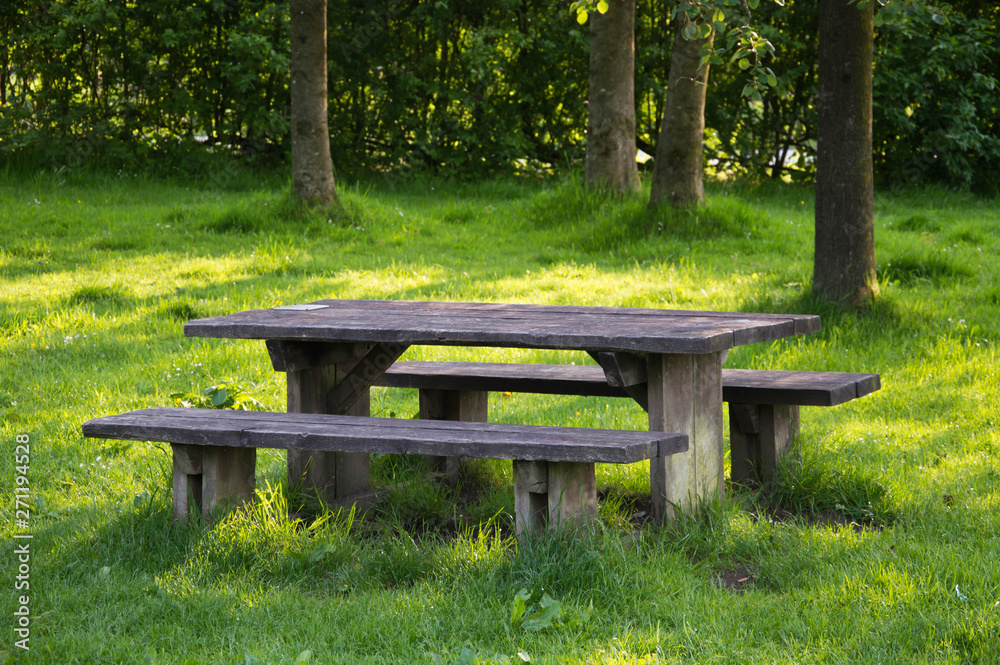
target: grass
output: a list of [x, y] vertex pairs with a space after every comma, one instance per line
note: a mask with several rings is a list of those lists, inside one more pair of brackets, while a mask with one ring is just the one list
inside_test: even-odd
[[[810, 298], [813, 195], [803, 188], [714, 189], [704, 209], [647, 213], [641, 199], [611, 201], [585, 191], [574, 181], [460, 183], [414, 179], [342, 184], [343, 210], [302, 211], [288, 201], [286, 184], [272, 177], [229, 186], [71, 175], [10, 177], [0, 183], [0, 434], [3, 501], [13, 513], [16, 441], [30, 442], [30, 652], [13, 646], [17, 591], [6, 595], [0, 659], [8, 663], [754, 663], [1000, 663], [1000, 441], [997, 434], [1000, 223], [997, 202], [944, 191], [922, 191], [877, 198], [876, 238], [882, 299], [865, 314], [842, 313]], [[469, 464], [456, 488], [413, 483], [392, 494], [365, 518], [331, 510], [287, 491], [282, 453], [261, 451], [256, 504], [211, 524], [171, 522], [169, 449], [151, 444], [82, 439], [79, 424], [93, 416], [158, 405], [226, 383], [273, 410], [284, 408], [284, 380], [270, 369], [261, 343], [184, 338], [181, 327], [187, 319], [327, 297], [509, 301], [815, 313], [824, 319], [820, 334], [733, 350], [729, 367], [880, 372], [883, 390], [835, 409], [804, 409], [800, 454], [770, 487], [733, 492], [695, 516], [660, 528], [642, 521], [649, 479], [642, 465], [599, 467], [601, 527], [593, 534], [560, 533], [519, 543], [513, 539], [510, 465], [490, 460]], [[492, 394], [490, 408], [495, 420], [640, 429], [645, 414], [621, 400]], [[424, 347], [410, 350], [405, 358], [586, 362], [583, 353]], [[380, 389], [373, 394], [372, 412], [408, 418], [418, 410], [414, 393]], [[372, 471], [383, 485], [418, 478], [422, 470], [417, 460], [381, 456]], [[10, 548], [3, 563], [4, 581], [13, 590], [18, 565]], [[2, 525], [5, 542], [15, 543], [12, 518]]]

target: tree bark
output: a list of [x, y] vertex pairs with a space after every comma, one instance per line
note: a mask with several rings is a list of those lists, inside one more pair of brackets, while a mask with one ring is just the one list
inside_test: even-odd
[[873, 2], [863, 10], [847, 0], [820, 0], [816, 199], [815, 206], [815, 246], [813, 291], [818, 297], [855, 307], [863, 307], [878, 295], [874, 247], [874, 201], [872, 138]]
[[679, 13], [673, 22], [674, 36], [667, 97], [655, 159], [649, 208], [657, 207], [666, 197], [674, 207], [682, 207], [704, 203], [702, 156], [703, 152], [704, 116], [709, 66], [699, 67], [701, 49], [712, 46], [714, 33], [705, 38], [688, 39], [682, 34], [691, 21], [685, 14]]
[[586, 149], [585, 182], [589, 187], [604, 189], [622, 194], [638, 191], [641, 187], [636, 164], [636, 123], [634, 97], [634, 34], [635, 0], [610, 0], [608, 11], [603, 15], [596, 12], [591, 15], [590, 36], [588, 136]]
[[290, 87], [293, 190], [298, 199], [309, 204], [327, 204], [337, 200], [330, 152], [327, 113], [327, 64], [326, 0], [290, 0], [291, 20], [291, 82]]

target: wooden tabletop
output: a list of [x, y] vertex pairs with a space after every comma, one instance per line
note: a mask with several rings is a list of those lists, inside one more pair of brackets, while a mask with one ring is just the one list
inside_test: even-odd
[[717, 352], [745, 344], [816, 332], [821, 328], [819, 316], [555, 305], [361, 300], [321, 300], [306, 304], [247, 311], [190, 321], [184, 328], [185, 335], [199, 337], [369, 343], [400, 343], [410, 345], [448, 345], [698, 354]]

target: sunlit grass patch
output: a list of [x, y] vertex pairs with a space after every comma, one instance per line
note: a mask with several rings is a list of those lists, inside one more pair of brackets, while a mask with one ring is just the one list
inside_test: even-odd
[[[646, 211], [644, 198], [612, 200], [585, 190], [579, 181], [457, 183], [417, 179], [344, 185], [341, 209], [296, 210], [284, 186], [222, 187], [132, 179], [67, 182], [42, 177], [0, 186], [0, 441], [31, 438], [33, 650], [17, 662], [248, 662], [292, 662], [308, 649], [316, 662], [526, 662], [672, 663], [989, 662], [996, 659], [1000, 531], [997, 334], [1000, 239], [996, 202], [937, 190], [877, 198], [876, 242], [883, 298], [864, 313], [844, 312], [811, 298], [812, 199], [804, 187], [710, 186], [707, 206], [696, 212]], [[770, 487], [737, 491], [666, 527], [648, 521], [649, 464], [597, 465], [600, 525], [589, 533], [563, 532], [525, 541], [514, 538], [511, 462], [465, 459], [456, 484], [426, 484], [421, 460], [380, 455], [371, 461], [376, 484], [396, 486], [365, 515], [335, 510], [287, 490], [285, 451], [258, 451], [256, 501], [211, 521], [172, 522], [169, 445], [82, 439], [79, 424], [94, 416], [171, 403], [172, 396], [233, 384], [269, 410], [285, 409], [285, 377], [273, 371], [262, 342], [183, 337], [188, 319], [333, 297], [576, 304], [819, 314], [824, 326], [818, 334], [734, 349], [726, 367], [881, 373], [881, 391], [833, 408], [803, 407], [800, 450]], [[493, 421], [629, 429], [648, 427], [646, 412], [627, 400], [492, 393], [488, 404]], [[405, 359], [593, 364], [586, 352], [412, 346]], [[374, 389], [372, 414], [408, 418], [418, 413], [416, 390]], [[734, 589], [719, 583], [727, 571], [747, 578]], [[512, 606], [525, 589], [522, 619], [512, 621]], [[9, 455], [0, 457], [0, 471], [15, 476]], [[545, 621], [544, 597], [560, 605]]]

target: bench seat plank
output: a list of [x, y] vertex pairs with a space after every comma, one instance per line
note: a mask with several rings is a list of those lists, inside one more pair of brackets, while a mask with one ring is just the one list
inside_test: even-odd
[[505, 392], [617, 397], [628, 397], [623, 389], [609, 385], [602, 368], [596, 365], [575, 365], [418, 361], [395, 362], [374, 384], [378, 386], [444, 390], [482, 390], [490, 392]]
[[[495, 392], [539, 393], [590, 396], [629, 397], [623, 389], [610, 386], [601, 367], [594, 365], [566, 365], [417, 361], [396, 362], [374, 384], [379, 386], [445, 390], [482, 390]], [[760, 404], [796, 404], [802, 406], [835, 406], [881, 389], [879, 374], [853, 373], [722, 369], [723, 401]]]
[[171, 442], [173, 450], [173, 502], [176, 519], [186, 520], [191, 509], [199, 506], [205, 513], [253, 499], [256, 449], [264, 447], [320, 451], [460, 456], [511, 459], [514, 467], [515, 523], [518, 534], [571, 523], [591, 523], [597, 516], [595, 462], [629, 463], [687, 451], [689, 438], [684, 434], [502, 424], [445, 420], [402, 420], [343, 415], [233, 411], [168, 407], [146, 409], [89, 420], [82, 425], [83, 435], [90, 437]]
[[630, 463], [687, 450], [687, 436], [672, 433], [519, 425], [433, 420], [407, 420], [336, 415], [193, 409], [165, 407], [147, 409], [95, 419], [83, 424], [84, 436], [120, 439], [162, 441], [178, 444], [260, 448], [273, 448], [397, 454], [441, 455], [504, 459], [584, 462]]
[[[793, 450], [793, 442], [799, 432], [800, 406], [832, 406], [844, 403], [881, 389], [879, 374], [826, 372], [779, 371], [722, 369], [722, 399], [729, 403], [731, 466], [731, 478], [735, 484], [753, 484], [773, 479], [783, 457]], [[410, 361], [394, 363], [374, 385], [420, 389], [421, 396], [431, 392], [478, 397], [482, 414], [487, 411], [486, 392], [512, 392], [617, 397], [630, 397], [625, 388], [610, 385], [605, 369], [596, 365], [569, 365]], [[632, 397], [644, 405], [641, 393], [647, 389], [644, 384]]]
[[881, 387], [879, 374], [859, 373], [723, 369], [723, 401], [734, 403], [779, 404], [806, 406], [835, 406], [877, 391]]

